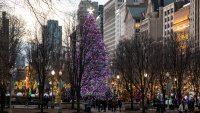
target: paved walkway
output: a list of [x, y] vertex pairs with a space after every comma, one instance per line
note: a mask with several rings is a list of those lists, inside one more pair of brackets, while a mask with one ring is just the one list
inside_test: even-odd
[[[35, 113], [40, 111], [39, 109], [31, 108], [14, 108], [13, 110], [12, 108], [12, 113]], [[95, 109], [93, 108], [91, 113], [143, 113], [140, 111], [125, 111], [119, 112], [119, 110], [118, 110], [115, 112], [114, 112], [107, 110], [106, 112], [100, 111], [102, 112], [98, 112], [97, 109]], [[44, 109], [44, 112], [53, 113], [58, 113], [58, 112], [56, 108], [54, 109]], [[68, 109], [64, 109], [63, 108], [62, 113], [74, 113], [77, 111]], [[176, 110], [170, 111], [172, 110], [169, 110], [164, 113], [178, 113], [178, 111]], [[147, 110], [146, 113], [155, 113], [157, 112], [153, 109], [151, 110]], [[85, 113], [87, 112], [83, 112], [81, 113]]]
[[[32, 106], [24, 107], [24, 105], [22, 106], [23, 105], [19, 106], [21, 105], [17, 106], [14, 106], [16, 107], [12, 109], [12, 113], [35, 113], [40, 111], [40, 109], [36, 109], [36, 106]], [[106, 112], [103, 111], [99, 112], [98, 111], [97, 109], [93, 108], [92, 107], [92, 111], [91, 113], [142, 113], [142, 111], [126, 111], [122, 110], [122, 112], [120, 112], [117, 108], [117, 111], [115, 112], [110, 111], [112, 110], [106, 110]], [[58, 113], [58, 109], [56, 108], [52, 109], [48, 109], [44, 108], [44, 112], [53, 113]], [[66, 109], [62, 109], [62, 113], [75, 113], [76, 111], [77, 110]], [[150, 109], [145, 111], [147, 112], [145, 113], [156, 113], [156, 110], [154, 109]], [[176, 110], [168, 110], [164, 113], [178, 113], [178, 111]], [[83, 111], [82, 111], [82, 113], [87, 113]], [[8, 110], [7, 108], [6, 111]]]

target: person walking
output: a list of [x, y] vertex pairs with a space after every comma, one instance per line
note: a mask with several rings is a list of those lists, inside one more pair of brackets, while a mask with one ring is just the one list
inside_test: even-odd
[[112, 112], [115, 112], [116, 110], [117, 102], [114, 98], [112, 101], [112, 106], [111, 104], [112, 108]]
[[184, 107], [185, 113], [189, 112], [188, 111], [188, 104], [186, 102]]
[[119, 98], [118, 103], [119, 110], [121, 113], [122, 102]]
[[179, 105], [179, 110], [178, 108], [179, 112], [180, 113], [184, 113], [183, 102]]
[[157, 104], [156, 113], [160, 113], [161, 107], [160, 100], [158, 100]]

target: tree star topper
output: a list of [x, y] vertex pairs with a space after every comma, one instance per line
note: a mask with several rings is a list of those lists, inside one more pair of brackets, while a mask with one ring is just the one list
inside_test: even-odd
[[91, 7], [87, 10], [90, 15], [93, 14], [94, 9]]

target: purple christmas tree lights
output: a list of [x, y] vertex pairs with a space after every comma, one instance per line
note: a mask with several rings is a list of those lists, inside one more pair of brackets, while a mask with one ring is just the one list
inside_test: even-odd
[[[110, 75], [109, 64], [108, 54], [107, 53], [104, 42], [103, 41], [103, 37], [97, 24], [95, 19], [93, 15], [89, 14], [85, 20], [85, 22], [83, 26], [83, 34], [79, 42], [81, 48], [79, 49], [84, 49], [81, 54], [83, 55], [83, 62], [78, 62], [84, 64], [84, 66], [81, 83], [81, 94], [83, 97], [86, 96], [91, 95], [89, 96], [103, 97], [107, 96], [105, 95], [108, 90], [108, 86], [106, 83]], [[78, 50], [79, 52], [80, 55], [80, 50]]]

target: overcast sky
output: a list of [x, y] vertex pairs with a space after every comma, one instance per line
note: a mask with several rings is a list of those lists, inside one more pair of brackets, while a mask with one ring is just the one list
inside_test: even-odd
[[[47, 19], [42, 22], [45, 23], [47, 22], [43, 22], [49, 19], [59, 20], [59, 25], [64, 26], [64, 25], [69, 17], [71, 17], [68, 15], [78, 9], [78, 4], [79, 4], [81, 0], [52, 0], [53, 8], [53, 10], [50, 10], [48, 9], [46, 4], [38, 3], [38, 0], [30, 0], [30, 2], [34, 2], [32, 3], [36, 10], [40, 11], [42, 13], [47, 14], [46, 18]], [[9, 12], [13, 13], [13, 14], [18, 16], [18, 17], [23, 19], [26, 22], [27, 28], [28, 29], [31, 31], [36, 26], [37, 22], [35, 16], [31, 10], [27, 7], [27, 3], [25, 3], [23, 2], [27, 0], [6, 0], [6, 1], [10, 8], [9, 7], [10, 11]], [[93, 0], [91, 1], [96, 1], [103, 5], [109, 0]], [[33, 1], [37, 1], [37, 3], [33, 3], [35, 2]]]

